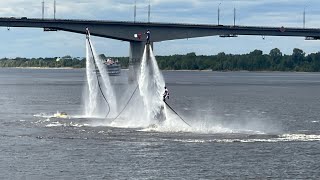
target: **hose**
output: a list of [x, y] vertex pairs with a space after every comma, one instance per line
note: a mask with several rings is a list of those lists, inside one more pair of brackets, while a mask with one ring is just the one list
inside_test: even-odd
[[168, 103], [164, 101], [167, 106], [168, 107], [181, 119], [184, 123], [190, 127], [192, 126], [186, 122], [173, 108], [169, 105], [167, 104]]
[[139, 86], [140, 85], [137, 85], [131, 96], [124, 107], [120, 112], [111, 122], [111, 123], [115, 121], [122, 113], [126, 108], [129, 103], [133, 97], [135, 93]]

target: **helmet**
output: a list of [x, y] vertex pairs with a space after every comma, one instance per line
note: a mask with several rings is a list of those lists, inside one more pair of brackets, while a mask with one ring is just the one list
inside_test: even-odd
[[165, 86], [164, 88], [166, 89], [168, 87]]

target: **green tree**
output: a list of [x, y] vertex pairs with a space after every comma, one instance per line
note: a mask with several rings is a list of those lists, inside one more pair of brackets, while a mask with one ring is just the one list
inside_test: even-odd
[[305, 53], [304, 54], [303, 50], [296, 48], [294, 48], [293, 51], [292, 57], [292, 61], [293, 61], [295, 65], [299, 65], [300, 64], [304, 61]]
[[269, 54], [272, 68], [270, 69], [277, 69], [282, 58], [282, 52], [277, 48], [275, 48], [271, 50]]

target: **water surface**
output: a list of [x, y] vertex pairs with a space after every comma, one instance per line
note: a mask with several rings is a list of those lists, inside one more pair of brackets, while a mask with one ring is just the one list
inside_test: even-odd
[[[292, 179], [300, 178], [307, 179], [318, 179], [320, 175], [320, 117], [320, 73], [278, 73], [228, 72], [181, 72], [167, 71], [163, 72], [170, 94], [169, 104], [186, 120], [191, 124], [193, 128], [184, 128], [181, 122], [177, 119], [170, 128], [149, 129], [144, 127], [131, 127], [92, 126], [93, 119], [80, 119], [75, 117], [82, 114], [82, 94], [86, 70], [80, 69], [61, 70], [57, 69], [7, 69], [0, 69], [0, 152], [0, 179], [7, 179], [201, 179], [244, 179], [248, 178], [261, 179], [269, 178]], [[132, 92], [134, 86], [126, 90], [126, 70], [119, 77], [111, 77], [120, 99], [124, 91]], [[68, 112], [72, 117], [68, 119], [58, 119], [50, 117], [58, 110]], [[131, 119], [123, 119], [124, 123]]]

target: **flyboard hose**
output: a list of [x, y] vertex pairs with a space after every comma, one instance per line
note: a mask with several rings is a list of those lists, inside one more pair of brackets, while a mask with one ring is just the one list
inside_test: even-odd
[[[135, 93], [139, 86], [140, 85], [137, 85], [131, 96], [128, 101], [124, 107], [120, 112], [112, 121], [112, 122], [116, 120], [117, 120], [117, 119], [123, 112], [126, 108], [129, 103], [133, 97]], [[165, 102], [165, 103], [167, 106], [168, 107], [181, 119], [184, 123], [190, 127], [192, 126], [186, 122], [172, 107]]]
[[[108, 108], [108, 111], [105, 117], [106, 119], [109, 114], [111, 110], [110, 107], [110, 105], [102, 90], [101, 85], [97, 74], [96, 72], [97, 83], [98, 81], [98, 86], [102, 95], [104, 99], [107, 104]], [[94, 62], [95, 66], [95, 69], [97, 69], [97, 66], [95, 62], [96, 61], [94, 55], [90, 39], [89, 35], [90, 36], [89, 30], [87, 28], [87, 38], [90, 48]]]
[[173, 108], [169, 105], [168, 106], [167, 102], [164, 101], [164, 102], [167, 106], [168, 107], [181, 119], [184, 123], [190, 127], [192, 126], [186, 122]]
[[131, 96], [128, 101], [124, 107], [120, 112], [111, 122], [114, 122], [116, 119], [117, 121], [117, 119], [123, 112], [126, 108], [133, 97], [135, 93], [139, 86], [140, 85], [137, 85]]

